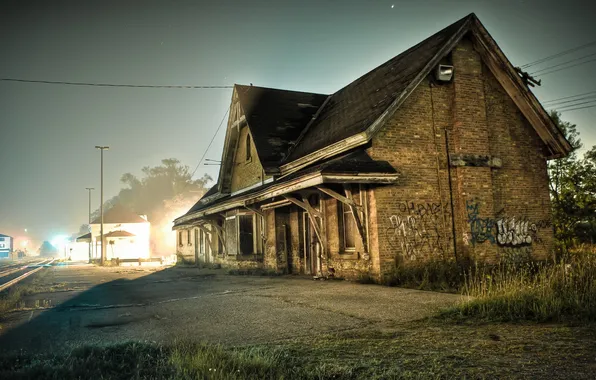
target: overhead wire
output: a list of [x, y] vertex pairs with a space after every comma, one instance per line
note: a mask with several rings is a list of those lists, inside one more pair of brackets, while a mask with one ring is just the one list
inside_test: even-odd
[[590, 92], [574, 95], [564, 97], [555, 99], [553, 99], [542, 102], [543, 104], [548, 103], [552, 103], [557, 102], [561, 100], [569, 99], [578, 97], [592, 94], [596, 94], [596, 91], [590, 91]]
[[562, 63], [544, 68], [530, 73], [530, 75], [534, 75], [544, 71], [547, 71], [551, 69], [555, 68], [571, 63], [587, 58], [591, 57], [596, 55], [596, 53], [592, 53], [587, 55], [570, 60]]
[[34, 80], [15, 78], [0, 78], [0, 81], [29, 83], [61, 85], [82, 86], [109, 87], [138, 88], [155, 88], [178, 89], [230, 89], [234, 87], [232, 86], [199, 85], [140, 85], [130, 84], [108, 83], [78, 82], [60, 81]]
[[586, 100], [588, 100], [596, 98], [596, 95], [592, 95], [592, 96], [581, 97], [576, 99], [564, 101], [562, 101], [550, 103], [546, 106], [552, 107], [553, 106], [558, 106], [562, 104], [575, 103], [579, 101]]
[[578, 63], [570, 66], [564, 67], [550, 71], [536, 75], [534, 76], [539, 77], [546, 75], [563, 70], [564, 70], [578, 66], [588, 63], [596, 61], [596, 58], [594, 59]]
[[543, 63], [548, 61], [571, 53], [585, 48], [591, 46], [596, 45], [596, 40], [591, 42], [590, 42], [580, 46], [563, 51], [537, 60], [520, 66], [520, 68], [524, 69], [538, 64]]
[[594, 103], [596, 102], [596, 98], [595, 100], [592, 100], [584, 102], [577, 103], [560, 107], [559, 107], [555, 109], [561, 110], [559, 109], [564, 109], [569, 107], [573, 107], [588, 104]]
[[596, 107], [596, 103], [595, 105], [586, 106], [574, 108], [561, 110], [557, 110], [557, 111], [562, 113], [565, 112], [578, 110], [592, 108]]
[[200, 166], [204, 159], [208, 151], [212, 145], [224, 122], [229, 112], [229, 108], [228, 108], [221, 121], [217, 129], [200, 159], [199, 162], [193, 171], [191, 175], [191, 179], [192, 178]]

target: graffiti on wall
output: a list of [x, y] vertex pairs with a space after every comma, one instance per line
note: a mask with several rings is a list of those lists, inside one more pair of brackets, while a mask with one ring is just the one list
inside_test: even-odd
[[407, 201], [398, 203], [398, 214], [391, 215], [390, 220], [391, 226], [388, 231], [389, 240], [396, 248], [400, 249], [404, 257], [411, 259], [415, 259], [422, 254], [443, 255], [448, 251], [451, 241], [450, 228], [445, 226], [451, 221], [448, 207], [440, 202], [434, 203], [419, 203]]
[[[466, 200], [467, 221], [470, 227], [470, 231], [468, 241], [473, 245], [483, 243], [487, 241], [493, 244], [505, 247], [515, 247], [528, 246], [535, 242], [542, 242], [538, 234], [540, 229], [551, 227], [551, 220], [532, 221], [528, 218], [524, 216], [499, 216], [495, 218], [488, 217], [484, 218], [480, 217], [480, 208], [479, 203], [475, 200]], [[496, 214], [499, 215], [504, 211], [502, 210]]]

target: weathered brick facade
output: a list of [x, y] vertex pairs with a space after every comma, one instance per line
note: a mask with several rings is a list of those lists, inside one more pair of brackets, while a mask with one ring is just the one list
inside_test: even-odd
[[[481, 60], [469, 41], [463, 40], [452, 53], [453, 64], [456, 69], [453, 83], [433, 87], [430, 80], [423, 81], [406, 102], [374, 139], [368, 153], [374, 159], [387, 160], [400, 171], [402, 181], [397, 184], [373, 189], [376, 204], [377, 222], [370, 227], [378, 235], [381, 272], [386, 273], [395, 263], [434, 259], [470, 258], [494, 262], [500, 259], [516, 260], [529, 258], [545, 259], [551, 250], [553, 235], [550, 226], [550, 206], [544, 144], [504, 90]], [[451, 155], [459, 154], [496, 157], [502, 161], [502, 167], [450, 167], [452, 187], [450, 192], [447, 148]], [[455, 247], [453, 228], [455, 220]]]
[[[524, 85], [507, 60], [495, 65], [499, 51], [473, 14], [422, 42], [416, 49], [404, 53], [330, 96], [240, 86], [241, 97], [234, 92], [227, 142], [234, 141], [234, 148], [225, 148], [235, 159], [222, 157], [224, 181], [231, 183], [229, 192], [221, 181], [215, 196], [175, 222], [181, 228], [194, 225], [212, 226], [217, 219], [222, 227], [226, 253], [217, 252], [205, 259], [231, 267], [262, 268], [278, 272], [356, 278], [367, 275], [380, 281], [397, 266], [433, 260], [486, 262], [540, 260], [549, 257], [553, 242], [546, 160], [566, 155], [570, 146]], [[442, 81], [435, 73], [442, 65], [453, 68], [453, 77]], [[247, 137], [260, 139], [260, 145], [251, 144], [250, 160], [246, 155]], [[193, 258], [195, 251], [183, 241], [179, 252]], [[283, 140], [283, 132], [297, 128], [292, 141]], [[277, 99], [271, 109], [257, 103], [263, 99]], [[319, 143], [317, 135], [330, 146], [312, 152]], [[292, 146], [306, 141], [311, 145], [292, 151]], [[288, 145], [289, 153], [277, 149], [281, 143]], [[273, 164], [272, 157], [290, 159]], [[263, 168], [258, 154], [262, 154], [266, 164]], [[250, 124], [259, 121], [262, 131]]]

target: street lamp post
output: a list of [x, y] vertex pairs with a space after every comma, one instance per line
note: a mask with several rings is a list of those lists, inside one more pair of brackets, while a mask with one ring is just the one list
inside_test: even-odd
[[[91, 216], [91, 191], [95, 189], [93, 188], [86, 188], [87, 191], [88, 189], [89, 197], [89, 205], [88, 203], [89, 211], [88, 209], [89, 214], [88, 219], [89, 217], [89, 229], [90, 231], [91, 232], [91, 221], [92, 223]], [[91, 233], [90, 233], [89, 250], [89, 263], [91, 263], [92, 259], [92, 233]]]
[[94, 146], [101, 151], [101, 160], [100, 173], [101, 171], [100, 178], [101, 176], [100, 183], [100, 216], [101, 224], [100, 228], [101, 250], [101, 257], [100, 262], [102, 266], [105, 264], [106, 255], [105, 255], [104, 232], [103, 227], [104, 229], [103, 216], [103, 154], [104, 150], [108, 150], [110, 146]]

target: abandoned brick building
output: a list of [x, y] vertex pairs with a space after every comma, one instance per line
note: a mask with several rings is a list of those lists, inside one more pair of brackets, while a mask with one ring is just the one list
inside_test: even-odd
[[256, 267], [284, 272], [353, 278], [365, 273], [379, 280], [396, 266], [433, 259], [449, 260], [466, 258], [485, 261], [543, 259], [549, 255], [553, 239], [548, 188], [547, 160], [568, 155], [569, 143], [475, 15], [470, 14], [330, 95], [236, 85], [233, 92], [218, 182], [184, 215], [175, 219], [179, 254], [191, 259], [233, 267]]

